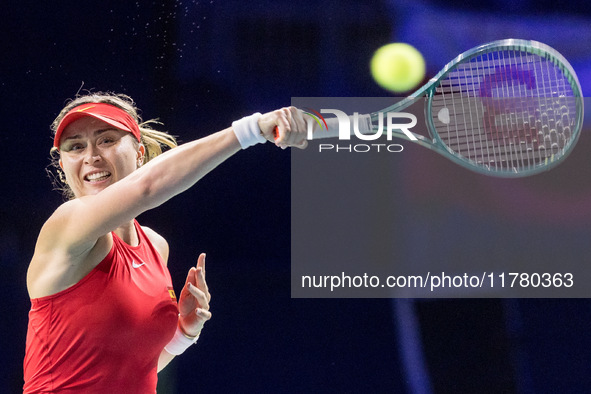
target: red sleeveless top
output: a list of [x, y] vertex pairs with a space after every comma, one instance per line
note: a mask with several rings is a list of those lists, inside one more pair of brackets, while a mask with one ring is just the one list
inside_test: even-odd
[[76, 284], [56, 294], [31, 300], [24, 364], [24, 393], [155, 393], [157, 380], [157, 361], [164, 347], [173, 337], [178, 322], [178, 309], [170, 275], [161, 257], [136, 221], [135, 225], [139, 239], [139, 245], [135, 247], [129, 246], [113, 233], [113, 245], [108, 255], [92, 271]]

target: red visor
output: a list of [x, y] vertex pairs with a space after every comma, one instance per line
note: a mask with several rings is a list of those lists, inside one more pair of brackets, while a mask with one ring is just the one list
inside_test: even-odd
[[76, 107], [69, 111], [59, 123], [54, 139], [54, 147], [59, 148], [61, 137], [64, 129], [72, 122], [85, 116], [90, 116], [100, 120], [118, 129], [130, 132], [140, 142], [140, 132], [139, 127], [134, 118], [125, 111], [115, 106], [104, 103], [88, 103]]

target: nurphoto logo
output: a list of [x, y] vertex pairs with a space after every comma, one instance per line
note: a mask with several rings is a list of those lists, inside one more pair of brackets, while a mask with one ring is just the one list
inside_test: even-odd
[[[377, 152], [400, 152], [404, 149], [401, 144], [378, 143], [377, 140], [385, 134], [388, 142], [392, 140], [393, 134], [412, 141], [418, 139], [409, 129], [417, 125], [417, 119], [415, 115], [404, 112], [389, 112], [385, 114], [381, 112], [373, 115], [361, 115], [355, 111], [351, 117], [339, 109], [321, 109], [320, 112], [305, 107], [304, 113], [312, 117], [315, 122], [308, 122], [307, 138], [310, 140], [319, 138], [338, 137], [339, 141], [351, 141], [352, 136], [361, 141], [376, 141], [372, 143], [345, 144], [341, 143], [319, 143], [319, 152], [351, 152], [363, 153], [372, 151]], [[327, 120], [322, 114], [331, 114], [336, 116]], [[373, 120], [377, 120], [377, 126], [373, 125]], [[386, 115], [385, 126], [384, 125], [384, 115]], [[325, 131], [324, 136], [321, 131]]]

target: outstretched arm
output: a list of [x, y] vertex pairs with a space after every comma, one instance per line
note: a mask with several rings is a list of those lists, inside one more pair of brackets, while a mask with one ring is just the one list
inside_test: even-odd
[[[136, 217], [143, 212], [160, 205], [174, 196], [186, 190], [228, 158], [240, 150], [241, 146], [234, 129], [230, 127], [201, 139], [184, 144], [159, 156], [118, 182], [106, 188], [98, 194], [75, 199], [62, 205], [48, 221], [42, 230], [40, 237], [41, 246], [45, 245], [52, 250], [59, 249], [71, 256], [81, 256], [88, 252], [96, 243], [97, 239]], [[266, 140], [274, 141], [278, 146], [305, 146], [306, 125], [300, 110], [291, 107], [263, 114], [258, 120], [258, 130]], [[279, 131], [279, 138], [275, 142], [273, 131], [276, 126]]]

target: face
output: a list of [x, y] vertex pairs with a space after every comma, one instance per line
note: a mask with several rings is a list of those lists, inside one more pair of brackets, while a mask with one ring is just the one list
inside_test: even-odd
[[144, 147], [136, 141], [131, 133], [116, 128], [100, 120], [90, 117], [83, 117], [71, 123], [65, 128], [60, 141], [60, 165], [64, 172], [68, 185], [77, 197], [96, 194], [108, 186], [122, 179], [138, 168], [143, 161]]

